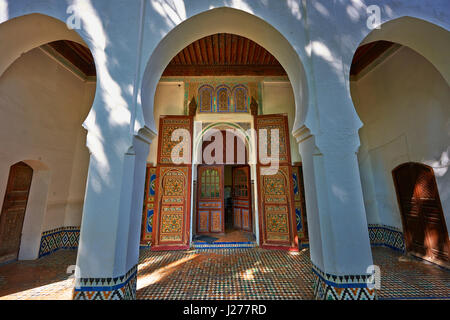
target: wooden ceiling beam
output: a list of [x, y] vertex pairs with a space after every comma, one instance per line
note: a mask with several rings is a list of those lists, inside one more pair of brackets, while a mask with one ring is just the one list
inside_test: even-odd
[[[175, 57], [174, 57], [169, 65], [193, 66], [198, 67], [199, 65], [214, 66], [219, 66], [222, 71], [224, 65], [237, 66], [241, 68], [246, 65], [253, 66], [270, 66], [271, 68], [280, 67], [279, 62], [266, 50], [250, 39], [233, 34], [221, 33], [217, 33], [200, 39], [190, 44]], [[254, 73], [257, 71], [249, 71]], [[193, 72], [189, 71], [190, 75]]]
[[207, 37], [206, 39], [206, 43], [208, 58], [208, 62], [209, 64], [213, 64], [214, 62], [214, 57], [212, 41], [212, 37]]
[[231, 49], [232, 45], [231, 44], [231, 36], [230, 34], [226, 34], [226, 62], [227, 64], [231, 64], [232, 63], [231, 58]]
[[218, 34], [214, 34], [213, 36], [214, 52], [214, 60], [213, 64], [218, 64], [219, 62], [219, 36]]
[[219, 59], [219, 64], [225, 64], [225, 38], [224, 40], [225, 34], [219, 34], [219, 49], [220, 47], [219, 54], [220, 52]]
[[197, 42], [194, 42], [194, 47], [196, 59], [198, 64], [204, 64], [202, 55], [199, 41], [195, 41]]
[[245, 76], [243, 75], [252, 76], [286, 76], [286, 73], [281, 66], [273, 65], [259, 66], [253, 65], [178, 65], [172, 64], [167, 67], [162, 76], [177, 76], [181, 77], [194, 76]]
[[196, 57], [194, 46], [195, 45], [191, 44], [188, 47], [189, 52], [190, 56], [190, 57], [192, 64], [198, 64], [198, 61]]

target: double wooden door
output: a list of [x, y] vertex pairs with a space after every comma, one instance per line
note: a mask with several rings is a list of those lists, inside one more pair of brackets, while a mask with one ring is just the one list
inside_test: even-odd
[[224, 165], [200, 165], [198, 168], [198, 176], [197, 178], [198, 184], [197, 218], [197, 234], [218, 233], [225, 233], [224, 212]]
[[20, 162], [12, 166], [10, 170], [6, 192], [0, 217], [0, 263], [17, 259], [19, 251], [23, 224], [26, 210], [33, 172], [32, 168], [22, 162]]
[[406, 163], [396, 168], [393, 172], [393, 176], [403, 223], [407, 250], [412, 253], [432, 261], [449, 263], [449, 239], [434, 174], [433, 169], [427, 166], [416, 163]]
[[235, 228], [240, 229], [247, 231], [252, 231], [251, 199], [250, 177], [250, 173], [249, 166], [239, 166], [232, 168], [232, 183], [233, 225]]

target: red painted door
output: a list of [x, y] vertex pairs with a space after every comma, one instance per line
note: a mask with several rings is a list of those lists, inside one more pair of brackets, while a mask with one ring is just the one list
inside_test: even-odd
[[12, 166], [10, 170], [6, 192], [0, 217], [0, 263], [17, 259], [20, 247], [21, 236], [24, 218], [32, 179], [33, 171], [29, 166], [22, 162], [21, 162]]
[[216, 233], [225, 233], [224, 214], [224, 167], [221, 165], [217, 166], [209, 165], [200, 165], [198, 168], [198, 193], [197, 212], [197, 234]]
[[449, 239], [433, 170], [432, 168], [418, 163], [406, 163], [396, 168], [393, 172], [393, 176], [404, 229], [407, 250], [428, 260], [443, 263], [449, 265]]
[[250, 173], [249, 166], [240, 166], [232, 168], [232, 179], [233, 183], [232, 187], [233, 219], [233, 224], [235, 228], [242, 229], [246, 231], [252, 231], [252, 223], [251, 204]]

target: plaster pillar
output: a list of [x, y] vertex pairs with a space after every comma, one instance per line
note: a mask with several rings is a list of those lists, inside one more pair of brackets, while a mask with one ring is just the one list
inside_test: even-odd
[[367, 286], [372, 282], [368, 268], [373, 265], [370, 244], [356, 152], [350, 144], [343, 144], [336, 148], [331, 136], [326, 137], [333, 147], [328, 148], [326, 143], [321, 145], [325, 148], [318, 149], [317, 144], [317, 137], [312, 136], [307, 129], [303, 128], [295, 133], [303, 161], [305, 190], [312, 268], [315, 280], [314, 287], [315, 299], [376, 299], [376, 291]]
[[91, 155], [89, 168], [78, 252], [76, 274], [76, 284], [74, 292], [74, 299], [81, 300], [90, 300], [135, 299], [136, 294], [137, 267], [139, 255], [140, 224], [141, 220], [144, 195], [146, 160], [153, 134], [145, 127], [138, 135], [133, 137], [133, 144], [124, 155], [109, 149], [114, 147], [114, 141], [103, 144], [104, 152], [107, 156], [107, 162], [100, 162], [98, 157]]

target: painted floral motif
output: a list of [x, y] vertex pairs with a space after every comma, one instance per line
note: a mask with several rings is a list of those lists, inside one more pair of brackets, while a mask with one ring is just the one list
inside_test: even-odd
[[182, 230], [182, 223], [183, 219], [182, 214], [164, 214], [162, 217], [162, 227], [161, 232], [164, 233], [180, 233]]
[[164, 195], [167, 196], [182, 196], [183, 194], [184, 179], [179, 177], [167, 177], [165, 178], [164, 189]]
[[[179, 129], [183, 129], [191, 131], [191, 119], [183, 118], [181, 119], [169, 118], [162, 120], [160, 130], [161, 138], [159, 142], [160, 148], [160, 152], [159, 163], [170, 164], [172, 163], [172, 152], [173, 148], [179, 144], [182, 138], [175, 140], [177, 141], [172, 141], [172, 135], [175, 130]], [[184, 156], [182, 147], [178, 154], [179, 158]]]
[[267, 214], [267, 222], [266, 220], [267, 228], [267, 232], [272, 233], [288, 233], [288, 221], [287, 216], [286, 214], [278, 213], [274, 213], [270, 214]]
[[285, 181], [283, 177], [278, 174], [271, 176], [265, 176], [264, 178], [265, 194], [268, 195], [284, 195], [286, 194], [285, 189]]

